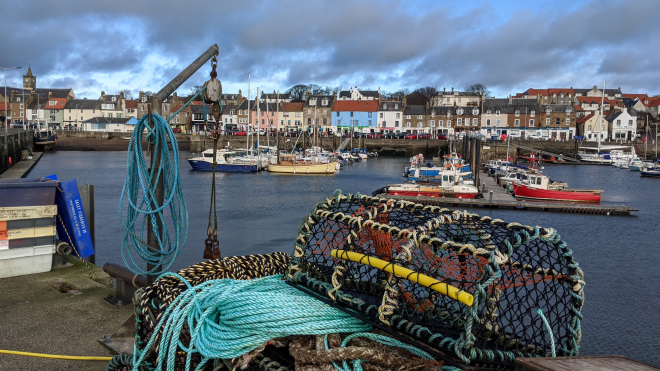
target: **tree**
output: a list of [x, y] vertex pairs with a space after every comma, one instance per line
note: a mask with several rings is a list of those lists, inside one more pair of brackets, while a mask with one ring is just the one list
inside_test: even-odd
[[425, 87], [419, 88], [414, 91], [417, 92], [423, 95], [427, 98], [428, 101], [431, 101], [433, 97], [437, 94], [438, 90], [436, 87], [427, 86]]
[[491, 97], [491, 93], [488, 87], [485, 85], [479, 83], [475, 83], [466, 87], [465, 90], [467, 92], [472, 92], [479, 93], [479, 92], [485, 96], [483, 97]]
[[131, 90], [126, 89], [124, 90], [123, 90], [119, 93], [123, 92], [124, 96], [124, 99], [129, 100], [134, 100], [133, 95]]
[[303, 102], [305, 99], [305, 93], [308, 89], [308, 86], [303, 84], [299, 84], [292, 87], [288, 89], [285, 93], [286, 93], [290, 94], [292, 103], [293, 102]]
[[[202, 85], [193, 85], [190, 89], [190, 96], [193, 96], [199, 92], [203, 87]], [[202, 98], [201, 93], [199, 96], [195, 97], [194, 101], [202, 101]]]
[[387, 98], [383, 97], [383, 93], [381, 90], [381, 97], [385, 98], [386, 99], [401, 99], [411, 93], [410, 89], [406, 88], [393, 92], [388, 94]]

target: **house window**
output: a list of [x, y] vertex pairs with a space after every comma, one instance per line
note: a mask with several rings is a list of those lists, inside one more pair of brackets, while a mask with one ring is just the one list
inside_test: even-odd
[[418, 115], [418, 119], [423, 119], [423, 115]]
[[549, 126], [550, 124], [550, 118], [546, 118], [546, 126]]
[[534, 119], [530, 119], [529, 122], [529, 127], [534, 127]]
[[399, 119], [400, 117], [400, 113], [396, 113], [396, 118]]
[[496, 126], [500, 126], [501, 122], [501, 120], [500, 119], [496, 119]]
[[55, 101], [49, 101], [49, 105], [51, 106], [55, 106], [57, 102]]
[[[301, 112], [296, 112], [295, 115], [295, 117], [301, 117]], [[337, 112], [337, 116], [339, 116], [339, 112]]]
[[176, 122], [179, 123], [180, 121], [180, 119], [178, 118], [176, 118]]
[[406, 119], [411, 119], [411, 115], [406, 115]]
[[570, 126], [570, 120], [571, 122], [570, 118], [566, 118], [566, 126]]
[[399, 127], [399, 121], [395, 121], [395, 127]]
[[327, 125], [327, 118], [323, 118], [323, 125]]
[[354, 116], [354, 112], [352, 110], [350, 113], [350, 117], [353, 117]]
[[[337, 118], [338, 117], [340, 116], [340, 112], [338, 110], [336, 113]], [[297, 114], [296, 112], [296, 117], [299, 117]]]
[[486, 126], [490, 126], [491, 124], [491, 120], [489, 119], [487, 119], [486, 124]]
[[447, 127], [451, 127], [451, 120], [447, 120], [446, 123], [447, 121]]
[[411, 123], [410, 122], [406, 122], [406, 127], [409, 128], [411, 127]]
[[418, 122], [417, 125], [418, 128], [422, 128], [423, 127], [423, 123], [422, 122]]
[[530, 113], [530, 115], [531, 117], [535, 117], [535, 112], [533, 109]]
[[520, 111], [518, 110], [515, 111], [515, 115], [517, 118], [520, 114]]
[[322, 106], [327, 106], [328, 102], [328, 100], [324, 98], [322, 101]]
[[629, 120], [628, 126], [632, 126], [632, 120]]
[[372, 126], [372, 120], [368, 120], [368, 126]]
[[379, 115], [379, 118], [382, 119], [383, 117], [383, 115], [382, 111]]
[[144, 106], [141, 106], [141, 111], [144, 112]]
[[398, 104], [395, 104], [395, 107], [393, 108], [398, 109]]
[[431, 120], [430, 123], [430, 127], [435, 127], [435, 120]]
[[457, 120], [457, 124], [455, 125], [459, 126], [462, 126], [462, 118], [458, 118]]
[[368, 117], [372, 117], [372, 112], [369, 112], [368, 115]]
[[111, 118], [113, 117], [113, 114], [112, 113], [108, 113], [108, 117]]
[[474, 126], [478, 126], [478, 118], [474, 118], [472, 119], [473, 125]]
[[472, 112], [473, 115], [477, 115], [479, 112], [480, 111], [476, 108], [474, 108]]
[[515, 127], [519, 127], [520, 125], [520, 119], [515, 119], [514, 121], [514, 125]]
[[498, 110], [496, 110], [496, 116], [499, 116], [500, 115], [500, 111]]
[[558, 118], [556, 118], [556, 125], [559, 126], [560, 124], [560, 119]]
[[487, 110], [486, 114], [488, 115], [486, 116], [490, 116], [491, 112], [490, 110]]
[[[621, 126], [621, 120], [617, 120], [616, 124], [618, 128], [619, 127]], [[33, 112], [34, 114], [36, 110], [33, 110]]]

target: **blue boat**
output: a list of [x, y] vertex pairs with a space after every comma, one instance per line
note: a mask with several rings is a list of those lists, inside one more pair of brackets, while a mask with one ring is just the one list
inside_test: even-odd
[[[236, 152], [222, 149], [217, 151], [216, 158], [216, 171], [225, 172], [256, 172], [258, 168], [256, 160], [243, 160], [236, 156]], [[188, 160], [193, 170], [212, 171], [213, 155], [213, 150], [211, 149], [203, 152], [201, 156], [190, 158]]]
[[35, 147], [40, 147], [44, 150], [48, 150], [55, 145], [58, 138], [56, 134], [55, 129], [51, 127], [47, 127], [35, 131], [34, 137], [33, 139]]

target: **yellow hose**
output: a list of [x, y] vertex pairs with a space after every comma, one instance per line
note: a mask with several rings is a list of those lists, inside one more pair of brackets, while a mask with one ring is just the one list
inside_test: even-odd
[[27, 356], [46, 358], [60, 359], [75, 360], [102, 361], [110, 361], [114, 357], [110, 357], [80, 356], [73, 356], [57, 355], [36, 353], [16, 351], [6, 350], [0, 350], [0, 354], [9, 354]]
[[471, 307], [475, 298], [472, 295], [455, 287], [426, 275], [418, 273], [406, 268], [377, 258], [354, 252], [333, 249], [331, 252], [332, 257], [339, 258], [368, 265], [381, 270], [412, 281], [429, 288]]

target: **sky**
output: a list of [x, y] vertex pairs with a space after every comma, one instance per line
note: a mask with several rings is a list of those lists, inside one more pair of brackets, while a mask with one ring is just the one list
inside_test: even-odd
[[[248, 92], [248, 73], [251, 77], [250, 92], [253, 97], [257, 89], [283, 92], [295, 84], [317, 84], [323, 86], [392, 91], [428, 86], [460, 90], [474, 83], [485, 84], [496, 97], [504, 97], [533, 88], [590, 88], [594, 86], [620, 87], [626, 93], [660, 94], [660, 29], [657, 22], [660, 12], [660, 0], [606, 0], [465, 1], [359, 0], [348, 1], [284, 0], [228, 1], [220, 0], [178, 1], [0, 0], [4, 31], [0, 41], [0, 67], [22, 66], [20, 71], [7, 71], [7, 86], [20, 88], [29, 64], [40, 88], [73, 88], [77, 98], [98, 98], [103, 90], [108, 94], [130, 89], [135, 96], [140, 91], [158, 91], [213, 44], [219, 45], [218, 76], [226, 93]], [[201, 85], [209, 78], [210, 62], [179, 88], [178, 95], [187, 95], [193, 85]]]

